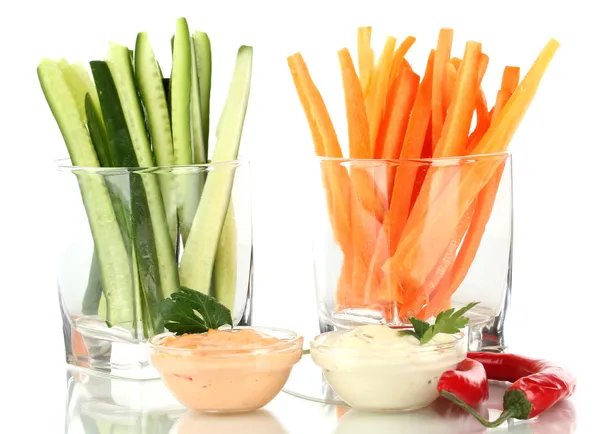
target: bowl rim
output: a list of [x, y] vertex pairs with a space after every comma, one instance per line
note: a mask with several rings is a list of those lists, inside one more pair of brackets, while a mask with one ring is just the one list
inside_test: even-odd
[[[169, 337], [176, 336], [176, 334], [171, 332], [166, 332], [155, 335], [148, 339], [148, 347], [156, 353], [176, 355], [191, 355], [204, 357], [219, 356], [231, 357], [242, 356], [246, 356], [250, 354], [262, 354], [287, 351], [296, 347], [302, 348], [304, 339], [301, 335], [291, 330], [281, 328], [258, 326], [237, 326], [233, 327], [226, 326], [218, 328], [219, 331], [232, 332], [243, 330], [254, 330], [278, 338], [280, 342], [276, 342], [265, 345], [253, 345], [241, 346], [234, 349], [230, 348], [209, 347], [207, 348], [179, 348], [162, 345], [162, 341]], [[288, 336], [285, 340], [273, 335], [276, 333]]]
[[[453, 349], [464, 343], [468, 335], [465, 331], [466, 327], [459, 332], [452, 334], [453, 340], [448, 342], [437, 343], [431, 341], [425, 344], [422, 344], [409, 349], [405, 348], [400, 349], [396, 347], [384, 346], [374, 346], [374, 348], [340, 348], [335, 346], [335, 344], [327, 344], [326, 339], [332, 336], [349, 333], [357, 329], [356, 328], [348, 330], [336, 330], [322, 333], [313, 338], [310, 343], [311, 354], [313, 354], [313, 350], [319, 352], [330, 353], [334, 352], [348, 356], [359, 356], [363, 355], [367, 352], [379, 355], [394, 354], [425, 354], [435, 352], [441, 352]], [[412, 327], [392, 328], [388, 328], [399, 330], [412, 330]], [[389, 327], [384, 324], [379, 325]]]

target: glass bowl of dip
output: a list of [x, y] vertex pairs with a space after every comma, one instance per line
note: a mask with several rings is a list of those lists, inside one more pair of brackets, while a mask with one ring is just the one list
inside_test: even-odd
[[160, 374], [167, 387], [180, 402], [190, 409], [200, 411], [225, 412], [239, 412], [256, 410], [266, 405], [280, 392], [287, 380], [293, 366], [301, 359], [303, 338], [294, 332], [282, 329], [259, 327], [235, 327], [226, 329], [210, 330], [206, 333], [177, 336], [171, 333], [165, 333], [152, 337], [149, 342], [151, 362]]
[[437, 383], [443, 372], [456, 368], [457, 364], [467, 357], [468, 340], [463, 332], [455, 334], [437, 334], [428, 344], [422, 344], [413, 336], [400, 336], [397, 329], [382, 325], [364, 325], [348, 331], [336, 331], [320, 334], [310, 344], [312, 361], [322, 369], [324, 376], [332, 388], [348, 405], [360, 410], [383, 411], [389, 410], [400, 411], [416, 410], [428, 406], [438, 398]]

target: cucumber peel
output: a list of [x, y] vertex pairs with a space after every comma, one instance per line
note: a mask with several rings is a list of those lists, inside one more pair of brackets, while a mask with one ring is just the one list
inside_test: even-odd
[[[171, 133], [171, 124], [163, 82], [162, 73], [157, 62], [147, 34], [142, 32], [137, 35], [135, 50], [135, 79], [144, 106], [155, 158], [158, 166], [170, 166], [174, 165], [173, 145]], [[174, 252], [177, 246], [177, 209], [175, 185], [173, 177], [166, 173], [160, 173], [158, 177], [164, 206], [169, 234]]]
[[[209, 172], [197, 212], [195, 216], [185, 249], [182, 256], [180, 267], [180, 281], [183, 286], [205, 293], [209, 293], [211, 284], [212, 271], [224, 221], [229, 205], [236, 167], [234, 164], [225, 164]], [[236, 160], [238, 153], [250, 90], [252, 66], [252, 47], [242, 46], [238, 52], [233, 76], [224, 108], [219, 123], [224, 126], [218, 134], [212, 163]]]
[[212, 74], [212, 56], [210, 40], [208, 36], [205, 32], [195, 31], [192, 36], [193, 49], [196, 75], [199, 83], [200, 103], [201, 122], [204, 150], [204, 155], [208, 158], [210, 106], [211, 78]]

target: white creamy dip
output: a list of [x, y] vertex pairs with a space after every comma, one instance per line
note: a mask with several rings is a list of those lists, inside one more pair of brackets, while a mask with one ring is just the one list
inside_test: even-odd
[[311, 357], [316, 364], [321, 367], [328, 382], [338, 395], [353, 407], [361, 409], [380, 410], [406, 410], [424, 407], [433, 402], [438, 396], [437, 383], [441, 374], [447, 370], [454, 369], [459, 362], [465, 359], [467, 352], [467, 339], [462, 333], [457, 335], [441, 334], [435, 335], [429, 343], [422, 345], [416, 337], [399, 334], [397, 329], [393, 329], [383, 325], [366, 325], [347, 331], [324, 333], [311, 342]]

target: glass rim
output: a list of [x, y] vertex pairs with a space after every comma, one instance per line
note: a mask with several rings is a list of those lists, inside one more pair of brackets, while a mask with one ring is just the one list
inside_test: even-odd
[[[321, 333], [310, 342], [311, 354], [313, 349], [325, 352], [334, 352], [352, 356], [359, 356], [363, 355], [367, 352], [376, 352], [378, 355], [398, 352], [398, 348], [390, 347], [372, 348], [368, 349], [362, 348], [336, 348], [335, 345], [324, 343], [327, 337], [339, 334], [347, 333], [353, 330], [336, 330], [328, 332]], [[406, 350], [402, 350], [402, 354], [419, 354], [440, 351], [446, 351], [457, 347], [460, 343], [464, 341], [467, 335], [465, 332], [461, 331], [451, 335], [454, 339], [450, 342], [434, 343], [430, 342], [422, 344], [414, 349]], [[400, 330], [411, 330], [411, 327], [397, 329]]]
[[203, 171], [208, 171], [212, 168], [225, 167], [229, 166], [234, 167], [246, 166], [250, 164], [250, 160], [242, 157], [234, 160], [229, 160], [206, 163], [202, 164], [176, 165], [160, 166], [160, 165], [144, 167], [112, 167], [90, 166], [81, 166], [73, 165], [69, 157], [52, 160], [57, 171], [66, 171], [70, 172], [77, 171], [101, 173], [121, 173], [125, 172], [129, 173], [133, 172], [138, 173], [155, 173], [207, 169]]
[[355, 163], [364, 164], [403, 164], [407, 163], [426, 164], [436, 163], [451, 164], [480, 161], [482, 160], [491, 159], [490, 160], [502, 157], [506, 158], [512, 156], [511, 151], [505, 151], [501, 152], [480, 154], [473, 154], [456, 156], [421, 158], [406, 158], [387, 159], [338, 157], [316, 156], [312, 157], [318, 161], [325, 162], [333, 162], [357, 164]]
[[281, 341], [265, 345], [248, 345], [235, 348], [233, 352], [231, 348], [184, 348], [168, 347], [161, 344], [163, 340], [176, 334], [171, 332], [166, 332], [151, 337], [148, 341], [149, 347], [159, 353], [176, 354], [182, 355], [191, 354], [202, 352], [202, 356], [221, 355], [225, 355], [229, 357], [244, 356], [255, 354], [262, 354], [287, 350], [296, 346], [302, 347], [303, 337], [299, 334], [288, 329], [256, 326], [236, 326], [229, 328], [220, 328], [219, 331], [252, 330], [262, 332], [276, 338], [272, 333], [278, 333], [286, 335], [287, 339], [282, 339], [278, 338]]

